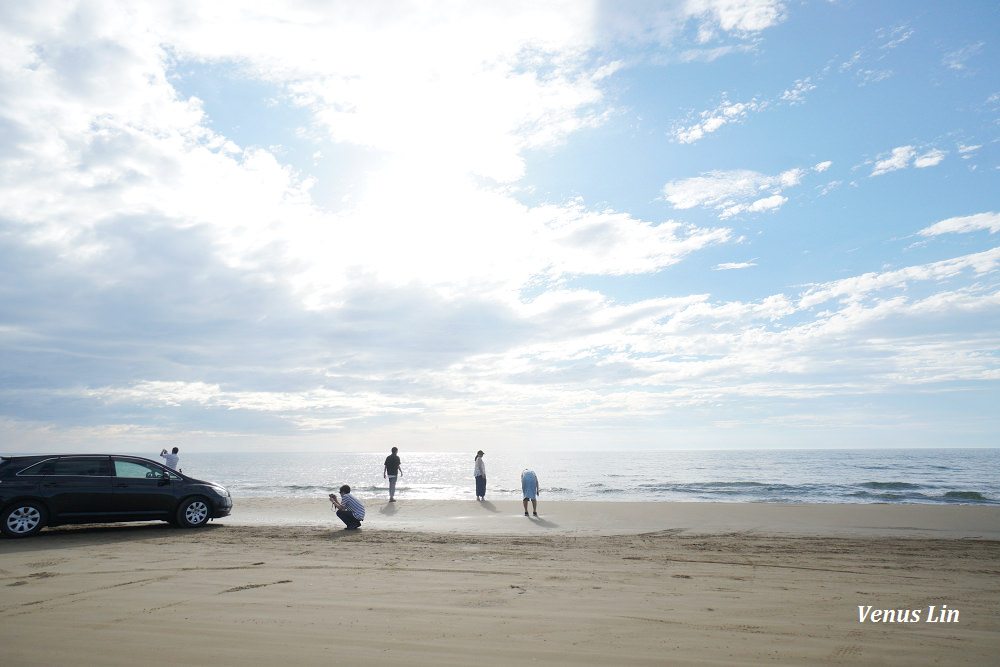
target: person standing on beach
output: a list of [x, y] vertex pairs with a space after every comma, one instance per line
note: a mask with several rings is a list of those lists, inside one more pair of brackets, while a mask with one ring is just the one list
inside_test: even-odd
[[485, 500], [486, 484], [486, 475], [485, 466], [483, 460], [484, 452], [479, 450], [475, 458], [474, 475], [476, 486], [476, 498], [481, 501]]
[[345, 524], [347, 530], [353, 530], [359, 528], [365, 517], [365, 508], [362, 502], [352, 495], [350, 486], [346, 484], [340, 487], [341, 499], [338, 503], [336, 492], [328, 495], [336, 510], [336, 514]]
[[401, 460], [398, 455], [398, 447], [391, 447], [391, 454], [385, 459], [384, 466], [383, 476], [388, 479], [389, 489], [389, 502], [395, 502], [394, 496], [397, 478], [397, 475], [402, 476]]
[[540, 491], [537, 475], [533, 470], [525, 469], [521, 475], [524, 511], [524, 516], [529, 516], [528, 511], [528, 501], [530, 500], [532, 504], [532, 513], [537, 518], [537, 496]]
[[179, 458], [178, 454], [179, 450], [175, 445], [170, 453], [164, 448], [159, 455], [165, 458], [165, 462], [167, 466], [175, 470], [178, 470]]

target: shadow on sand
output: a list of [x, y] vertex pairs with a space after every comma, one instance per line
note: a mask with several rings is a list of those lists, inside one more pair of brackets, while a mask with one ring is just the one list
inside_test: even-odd
[[534, 523], [543, 527], [548, 528], [554, 528], [558, 527], [558, 524], [541, 518], [537, 516], [532, 516], [530, 517], [525, 517], [530, 519]]
[[495, 513], [499, 513], [499, 511], [494, 504], [486, 500], [481, 501], [477, 501], [479, 505], [488, 511]]
[[363, 527], [356, 528], [358, 529], [335, 528], [330, 531], [328, 535], [329, 539], [346, 539], [354, 537], [359, 538], [363, 533]]
[[91, 546], [97, 544], [107, 544], [111, 549], [114, 545], [134, 540], [147, 540], [153, 538], [162, 538], [172, 541], [191, 541], [199, 535], [225, 529], [225, 524], [209, 523], [197, 529], [185, 529], [163, 522], [140, 523], [68, 525], [46, 528], [36, 535], [28, 538], [14, 538], [0, 537], [0, 543], [5, 553], [13, 553], [63, 547]]

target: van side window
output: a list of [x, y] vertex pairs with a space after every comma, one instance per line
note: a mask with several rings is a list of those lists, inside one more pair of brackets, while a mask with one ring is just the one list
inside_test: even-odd
[[73, 476], [109, 476], [108, 462], [106, 458], [96, 457], [65, 457], [53, 460], [51, 468], [47, 468], [44, 474], [50, 475]]
[[138, 461], [114, 459], [115, 475], [120, 478], [141, 478], [154, 479], [171, 478], [167, 471], [157, 465]]
[[56, 459], [49, 459], [37, 463], [24, 469], [17, 473], [20, 476], [38, 476], [48, 474], [50, 474]]

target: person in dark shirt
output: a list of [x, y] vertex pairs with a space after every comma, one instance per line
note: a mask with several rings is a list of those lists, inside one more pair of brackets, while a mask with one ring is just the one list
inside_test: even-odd
[[401, 460], [397, 454], [398, 448], [392, 446], [390, 455], [385, 459], [383, 476], [388, 479], [389, 487], [389, 502], [396, 502], [394, 497], [397, 477], [402, 475]]

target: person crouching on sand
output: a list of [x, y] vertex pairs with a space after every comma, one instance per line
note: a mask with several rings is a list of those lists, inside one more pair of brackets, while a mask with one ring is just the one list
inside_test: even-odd
[[521, 475], [522, 490], [523, 494], [524, 515], [529, 517], [528, 510], [528, 501], [530, 500], [532, 504], [532, 514], [537, 517], [537, 496], [540, 491], [539, 485], [536, 473], [531, 470], [525, 469]]
[[346, 484], [340, 487], [341, 499], [338, 503], [336, 492], [328, 495], [337, 511], [336, 512], [337, 516], [344, 522], [347, 530], [351, 530], [359, 528], [365, 516], [365, 509], [363, 503], [352, 495], [350, 486]]

